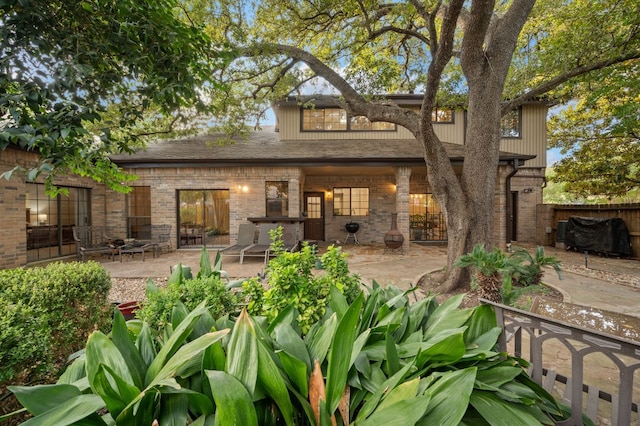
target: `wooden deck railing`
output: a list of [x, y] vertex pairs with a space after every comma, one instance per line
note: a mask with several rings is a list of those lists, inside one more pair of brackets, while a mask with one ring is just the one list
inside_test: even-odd
[[[529, 361], [531, 365], [529, 373], [534, 380], [548, 391], [559, 397], [571, 407], [571, 418], [561, 425], [582, 425], [582, 415], [586, 415], [598, 424], [598, 418], [610, 420], [606, 423], [613, 425], [640, 425], [640, 419], [638, 415], [638, 401], [640, 397], [640, 362], [640, 343], [585, 328], [517, 309], [483, 300], [494, 307], [499, 325], [504, 330], [499, 342], [500, 350]], [[611, 378], [617, 390], [611, 393], [603, 391], [597, 383], [587, 383], [585, 377], [585, 368], [590, 373], [602, 366], [608, 364], [617, 370], [618, 377]], [[567, 357], [568, 374], [560, 374], [556, 369], [559, 350]]]

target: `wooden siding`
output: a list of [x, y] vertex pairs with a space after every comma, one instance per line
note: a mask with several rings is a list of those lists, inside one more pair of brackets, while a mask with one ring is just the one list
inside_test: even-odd
[[[304, 140], [351, 139], [378, 139], [382, 140], [391, 139], [413, 139], [413, 135], [404, 127], [398, 126], [396, 131], [384, 131], [362, 132], [354, 131], [350, 132], [342, 131], [313, 132], [309, 131], [304, 132], [300, 130], [300, 107], [282, 107], [278, 109], [279, 119], [279, 132], [281, 140]], [[454, 113], [454, 124], [436, 124], [435, 127], [436, 132], [442, 141], [454, 143], [462, 143], [464, 136], [464, 113], [461, 109]]]
[[[522, 114], [521, 138], [513, 139], [503, 139], [501, 143], [501, 150], [509, 152], [536, 155], [535, 159], [526, 162], [525, 167], [546, 167], [546, 120], [547, 108], [543, 105], [524, 105]], [[279, 119], [279, 137], [283, 140], [307, 140], [311, 141], [335, 139], [351, 140], [356, 139], [378, 139], [382, 140], [395, 139], [412, 139], [413, 135], [404, 127], [398, 126], [397, 130], [392, 132], [383, 131], [373, 132], [301, 132], [300, 127], [300, 107], [282, 107], [278, 109]], [[463, 144], [465, 136], [465, 111], [456, 109], [453, 124], [435, 124], [435, 131], [439, 138], [444, 142]]]
[[546, 148], [547, 150], [546, 125], [547, 107], [543, 105], [525, 105], [522, 109], [521, 138], [513, 139], [503, 139], [501, 143], [501, 151], [536, 155], [536, 158], [529, 160], [525, 163], [525, 167], [546, 167]]

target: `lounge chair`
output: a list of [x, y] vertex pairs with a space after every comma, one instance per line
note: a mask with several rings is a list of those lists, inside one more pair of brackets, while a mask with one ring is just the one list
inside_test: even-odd
[[270, 231], [276, 229], [279, 225], [271, 223], [264, 223], [259, 226], [259, 231], [258, 242], [243, 249], [240, 253], [240, 264], [242, 264], [245, 256], [254, 256], [264, 257], [264, 262], [267, 263], [271, 244], [271, 240]]
[[239, 225], [238, 230], [238, 234], [236, 243], [223, 248], [219, 250], [222, 255], [227, 256], [241, 256], [241, 252], [246, 248], [254, 244], [255, 240], [255, 232], [256, 226], [252, 223], [244, 223]]
[[77, 250], [77, 256], [78, 260], [85, 261], [88, 254], [105, 254], [110, 256], [113, 261], [116, 251], [116, 247], [113, 243], [112, 238], [109, 237], [106, 232], [106, 228], [101, 226], [73, 226], [72, 231]]

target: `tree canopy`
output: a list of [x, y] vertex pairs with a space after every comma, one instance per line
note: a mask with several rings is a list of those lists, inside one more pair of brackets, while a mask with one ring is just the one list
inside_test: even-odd
[[[118, 189], [123, 189], [122, 183], [130, 179], [109, 161], [110, 153], [129, 152], [142, 143], [144, 135], [188, 131], [194, 123], [184, 124], [185, 119], [193, 119], [203, 113], [210, 117], [210, 91], [218, 87], [212, 76], [230, 55], [223, 44], [213, 44], [200, 27], [188, 21], [188, 15], [178, 0], [139, 1], [135, 0], [111, 0], [105, 1], [15, 0], [2, 2], [0, 33], [0, 150], [12, 145], [41, 154], [42, 162], [38, 168], [29, 171], [28, 178], [33, 180], [44, 171], [50, 189], [56, 174], [73, 173], [90, 177]], [[3, 173], [7, 178], [18, 169]]]
[[[301, 103], [314, 98], [333, 102], [352, 115], [365, 115], [372, 121], [385, 121], [404, 126], [422, 142], [428, 179], [435, 197], [446, 214], [449, 233], [448, 266], [479, 242], [491, 244], [495, 216], [493, 203], [500, 142], [500, 118], [529, 100], [545, 101], [552, 105], [565, 104], [576, 97], [576, 87], [587, 87], [596, 80], [606, 92], [615, 93], [621, 88], [600, 81], [598, 77], [617, 70], [624, 73], [637, 66], [640, 55], [640, 15], [637, 1], [629, 0], [563, 0], [463, 1], [410, 0], [390, 2], [375, 0], [263, 0], [247, 6], [241, 2], [221, 1], [207, 21], [213, 40], [226, 40], [238, 50], [238, 56], [224, 72], [230, 84], [239, 83], [256, 99], [277, 99], [285, 95], [298, 93]], [[435, 134], [430, 118], [433, 107], [462, 103], [466, 109], [465, 162], [460, 176], [454, 172], [441, 142]], [[420, 112], [403, 109], [384, 99], [384, 93], [424, 93]], [[303, 87], [318, 78], [339, 93], [340, 97], [312, 96]], [[450, 285], [460, 285], [462, 276], [448, 267]]]

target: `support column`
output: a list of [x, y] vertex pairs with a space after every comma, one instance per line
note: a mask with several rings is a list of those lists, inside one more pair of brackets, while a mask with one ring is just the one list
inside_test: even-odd
[[408, 167], [398, 167], [396, 170], [396, 201], [397, 225], [399, 231], [403, 234], [405, 242], [403, 247], [405, 251], [410, 249], [409, 238], [410, 234], [409, 213], [410, 178], [411, 174], [411, 169]]

